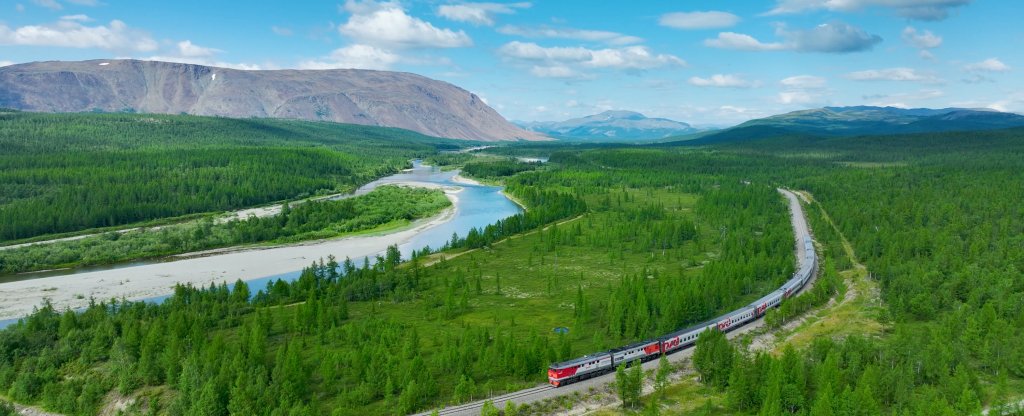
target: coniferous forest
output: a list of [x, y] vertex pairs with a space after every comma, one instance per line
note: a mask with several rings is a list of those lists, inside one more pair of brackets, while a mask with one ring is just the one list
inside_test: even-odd
[[455, 146], [454, 141], [438, 139], [399, 129], [266, 119], [233, 119], [187, 116], [116, 114], [39, 114], [0, 111], [0, 225], [0, 242], [92, 229], [117, 227], [136, 223], [227, 210], [326, 193], [349, 192], [371, 180], [406, 167], [410, 158], [425, 156]]
[[[656, 336], [746, 304], [774, 289], [794, 271], [792, 230], [786, 204], [776, 187], [805, 191], [814, 199], [805, 206], [824, 258], [818, 285], [770, 315], [770, 326], [849, 294], [848, 272], [860, 264], [879, 289], [874, 330], [789, 344], [772, 353], [755, 353], [713, 332], [700, 339], [691, 364], [707, 388], [707, 406], [678, 412], [688, 414], [833, 415], [968, 415], [1019, 397], [1024, 380], [1024, 278], [1024, 205], [1024, 130], [849, 138], [778, 137], [714, 147], [659, 146], [586, 148], [522, 145], [493, 149], [493, 153], [550, 155], [549, 163], [522, 169], [514, 162], [479, 162], [465, 171], [503, 180], [508, 192], [529, 207], [524, 213], [453, 238], [446, 246], [402, 260], [394, 247], [371, 264], [331, 257], [310, 265], [297, 280], [250, 288], [240, 281], [204, 288], [180, 287], [161, 304], [100, 300], [79, 314], [43, 305], [37, 313], [0, 332], [0, 389], [8, 398], [68, 414], [95, 414], [116, 395], [137, 398], [128, 414], [214, 415], [408, 414], [542, 384], [549, 363]], [[429, 149], [413, 147], [377, 156], [386, 161]], [[282, 122], [278, 129], [314, 129]], [[519, 409], [520, 414], [546, 411], [538, 406]], [[635, 405], [671, 396], [629, 400]]]

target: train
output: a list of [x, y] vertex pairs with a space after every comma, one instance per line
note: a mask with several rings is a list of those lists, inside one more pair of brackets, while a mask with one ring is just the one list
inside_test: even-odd
[[769, 308], [778, 307], [784, 299], [788, 298], [803, 288], [817, 270], [817, 258], [813, 242], [809, 236], [803, 236], [802, 253], [804, 257], [801, 267], [781, 287], [765, 296], [743, 307], [702, 323], [667, 334], [655, 339], [648, 340], [550, 365], [548, 371], [549, 384], [558, 387], [570, 384], [611, 372], [619, 365], [629, 365], [648, 361], [683, 350], [695, 344], [701, 333], [711, 330], [728, 332], [763, 316]]

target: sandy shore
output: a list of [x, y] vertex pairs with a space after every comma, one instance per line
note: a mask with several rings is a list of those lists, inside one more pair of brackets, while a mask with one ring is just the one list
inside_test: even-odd
[[457, 174], [452, 177], [452, 181], [458, 183], [466, 184], [471, 185], [478, 185], [476, 186], [483, 185], [478, 181], [460, 175], [462, 174]]
[[190, 283], [197, 286], [208, 286], [212, 283], [233, 282], [239, 279], [249, 280], [296, 271], [331, 254], [342, 260], [346, 257], [355, 259], [380, 253], [391, 245], [402, 244], [425, 230], [447, 222], [454, 218], [459, 202], [457, 195], [463, 188], [445, 187], [438, 184], [400, 181], [399, 185], [444, 189], [446, 196], [454, 203], [452, 207], [433, 217], [417, 221], [409, 227], [382, 235], [363, 235], [280, 246], [230, 250], [223, 253], [200, 255], [174, 261], [64, 276], [58, 276], [0, 284], [0, 320], [17, 318], [28, 315], [47, 298], [59, 309], [87, 307], [90, 296], [98, 300], [120, 299], [139, 300], [169, 294], [176, 283]]

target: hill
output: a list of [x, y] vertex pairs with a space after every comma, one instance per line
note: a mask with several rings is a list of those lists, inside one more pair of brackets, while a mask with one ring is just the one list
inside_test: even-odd
[[677, 135], [692, 133], [698, 131], [687, 123], [661, 118], [649, 118], [640, 113], [628, 111], [606, 111], [599, 114], [557, 122], [530, 122], [518, 123], [525, 129], [561, 139], [568, 140], [595, 141], [617, 141], [654, 140]]
[[1024, 116], [984, 109], [947, 108], [943, 109], [907, 109], [887, 107], [856, 106], [852, 107], [829, 107], [797, 111], [749, 121], [728, 129], [698, 136], [680, 137], [675, 142], [695, 145], [746, 141], [769, 137], [788, 136], [846, 137], [858, 136], [961, 131], [992, 130], [1024, 126]]
[[124, 112], [205, 115], [238, 118], [258, 117], [329, 121], [365, 125], [403, 128], [432, 136], [483, 141], [544, 139], [541, 135], [523, 130], [508, 122], [474, 94], [451, 84], [408, 73], [348, 69], [247, 71], [188, 64], [132, 60], [92, 60], [73, 62], [56, 61], [30, 63], [0, 67], [0, 107], [40, 112]]
[[0, 224], [0, 241], [18, 240], [52, 234], [118, 226], [179, 216], [221, 211], [317, 194], [350, 191], [367, 182], [406, 167], [409, 159], [456, 148], [465, 142], [435, 138], [400, 129], [291, 120], [221, 118], [171, 115], [107, 114], [49, 114], [18, 112], [0, 113]]

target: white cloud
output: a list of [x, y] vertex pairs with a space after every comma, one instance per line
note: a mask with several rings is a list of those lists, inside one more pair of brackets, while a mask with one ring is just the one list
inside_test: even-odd
[[139, 51], [144, 52], [153, 51], [158, 48], [158, 43], [147, 34], [142, 31], [130, 28], [123, 22], [119, 20], [112, 20], [109, 25], [87, 26], [75, 20], [61, 20], [55, 23], [47, 25], [34, 25], [24, 26], [13, 29], [0, 23], [0, 44], [13, 45], [48, 46], [79, 48], [96, 48], [114, 51]]
[[593, 58], [585, 64], [595, 67], [623, 68], [632, 69], [648, 69], [666, 66], [682, 66], [686, 63], [676, 56], [665, 54], [655, 54], [651, 52], [649, 48], [642, 46], [631, 46], [622, 48], [604, 49], [592, 51]]
[[438, 9], [438, 15], [450, 20], [469, 23], [476, 25], [494, 26], [494, 16], [497, 14], [514, 14], [516, 10], [531, 7], [530, 3], [522, 2], [524, 3], [511, 3], [507, 4], [495, 3], [467, 3], [442, 5]]
[[805, 106], [819, 106], [828, 103], [827, 97], [830, 92], [826, 90], [827, 82], [826, 78], [809, 75], [798, 75], [785, 78], [779, 81], [782, 90], [777, 96], [776, 101], [781, 104]]
[[799, 75], [797, 76], [793, 76], [780, 80], [780, 83], [783, 87], [795, 89], [815, 89], [824, 88], [827, 82], [825, 78], [811, 75]]
[[931, 75], [923, 74], [912, 68], [900, 67], [883, 69], [858, 71], [846, 74], [846, 78], [856, 81], [893, 81], [912, 82], [935, 83], [942, 81]]
[[142, 58], [130, 58], [126, 57], [117, 59], [138, 59], [150, 61], [154, 61], [178, 63], [199, 65], [240, 70], [261, 70], [262, 66], [255, 64], [226, 62], [200, 57], [185, 57], [173, 55], [156, 55]]
[[190, 40], [186, 40], [177, 43], [177, 49], [179, 56], [188, 58], [211, 57], [222, 51], [217, 49], [204, 47], [193, 44]]
[[811, 29], [803, 30], [788, 30], [785, 26], [780, 24], [776, 29], [776, 35], [783, 38], [785, 42], [764, 43], [749, 35], [732, 32], [725, 32], [719, 33], [717, 38], [704, 40], [704, 44], [709, 47], [749, 51], [763, 51], [792, 50], [801, 52], [843, 53], [858, 52], [868, 50], [883, 40], [880, 36], [870, 34], [861, 29], [842, 22], [833, 22], [819, 25]]
[[392, 48], [450, 48], [472, 46], [472, 40], [465, 32], [439, 28], [426, 21], [408, 15], [398, 3], [357, 2], [350, 0], [344, 6], [345, 10], [352, 14], [346, 23], [338, 27], [339, 32], [361, 44]]
[[94, 20], [83, 14], [78, 14], [74, 15], [66, 15], [59, 18], [64, 21], [69, 21], [88, 22]]
[[997, 58], [990, 58], [983, 61], [969, 64], [965, 66], [965, 70], [973, 72], [1005, 72], [1010, 70], [1011, 68]]
[[948, 17], [950, 9], [969, 4], [973, 0], [777, 0], [775, 8], [765, 14], [772, 15], [787, 14], [818, 10], [824, 10], [840, 12], [848, 12], [857, 11], [872, 6], [891, 8], [900, 16], [911, 19], [922, 20], [941, 20]]
[[739, 22], [740, 18], [734, 14], [720, 11], [699, 11], [695, 12], [677, 12], [664, 14], [659, 19], [659, 25], [679, 29], [699, 29], [722, 28], [733, 26]]
[[934, 35], [931, 31], [925, 30], [919, 33], [915, 28], [908, 26], [902, 31], [902, 38], [905, 42], [914, 47], [920, 49], [930, 49], [938, 47], [942, 44], [943, 40], [940, 36]]
[[528, 60], [567, 61], [585, 61], [591, 57], [591, 50], [581, 47], [543, 47], [531, 42], [526, 42], [512, 41], [502, 46], [498, 51], [501, 56], [519, 59]]
[[514, 41], [501, 46], [498, 51], [501, 56], [511, 59], [535, 62], [544, 62], [548, 66], [562, 66], [577, 65], [590, 68], [637, 69], [649, 69], [668, 66], [681, 66], [686, 64], [683, 60], [673, 55], [652, 53], [649, 48], [642, 46], [630, 46], [619, 48], [591, 49], [580, 47], [543, 47], [534, 43]]
[[292, 36], [293, 32], [290, 28], [278, 26], [272, 26], [271, 28], [272, 32], [280, 36]]
[[706, 46], [723, 49], [728, 49], [748, 51], [763, 51], [782, 50], [787, 49], [787, 46], [781, 43], [763, 43], [749, 35], [732, 32], [723, 32], [718, 34], [717, 38], [704, 40]]
[[402, 59], [398, 54], [369, 45], [355, 44], [334, 50], [329, 57], [324, 60], [308, 60], [299, 63], [299, 69], [329, 69], [346, 68], [383, 70], [390, 69], [393, 64], [397, 63]]
[[834, 22], [817, 25], [814, 29], [789, 31], [782, 25], [777, 30], [778, 34], [786, 39], [794, 50], [806, 52], [846, 53], [864, 51], [870, 49], [876, 44], [881, 42], [882, 38], [876, 35], [872, 35], [861, 29], [842, 22]]
[[626, 35], [617, 32], [568, 28], [528, 27], [506, 25], [496, 30], [502, 34], [532, 38], [549, 38], [578, 40], [592, 42], [600, 42], [612, 45], [623, 45], [639, 43], [644, 39], [634, 36]]
[[818, 96], [807, 91], [797, 90], [793, 91], [783, 91], [779, 93], [776, 101], [782, 104], [811, 105], [819, 102], [819, 98]]
[[708, 78], [692, 77], [687, 81], [692, 85], [702, 87], [735, 88], [750, 88], [759, 86], [759, 82], [753, 82], [746, 80], [739, 76], [728, 74], [715, 74]]
[[9, 66], [15, 64], [14, 62], [5, 60], [0, 60], [0, 67]]

